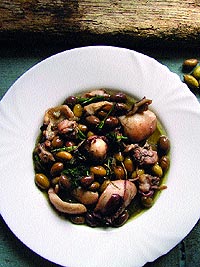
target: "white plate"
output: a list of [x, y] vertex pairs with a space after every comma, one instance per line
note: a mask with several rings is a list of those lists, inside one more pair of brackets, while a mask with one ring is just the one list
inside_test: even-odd
[[[133, 51], [120, 48], [96, 46], [70, 50], [51, 57], [36, 65], [15, 82], [0, 103], [0, 129], [1, 133], [0, 158], [1, 180], [0, 191], [1, 198], [0, 205], [1, 214], [10, 228], [21, 241], [34, 251], [43, 257], [58, 264], [70, 267], [111, 267], [139, 267], [149, 261], [153, 261], [170, 250], [186, 236], [198, 220], [200, 213], [200, 200], [199, 196], [200, 186], [200, 154], [198, 150], [200, 146], [200, 104], [176, 74], [171, 73], [167, 68], [151, 58]], [[120, 228], [108, 229], [100, 229], [74, 225], [55, 214], [44, 196], [35, 186], [32, 159], [32, 152], [45, 109], [61, 103], [67, 96], [72, 95], [77, 91], [100, 87], [119, 89], [130, 93], [139, 98], [145, 96], [153, 100], [152, 108], [160, 118], [166, 129], [171, 142], [171, 165], [167, 181], [168, 189], [162, 192], [154, 206], [142, 215], [130, 221]]]

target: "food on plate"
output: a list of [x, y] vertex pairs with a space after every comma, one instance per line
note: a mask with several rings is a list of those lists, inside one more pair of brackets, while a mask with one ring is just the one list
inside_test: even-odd
[[35, 173], [35, 183], [48, 197], [50, 203], [55, 210], [76, 224], [85, 224], [92, 227], [108, 226], [115, 227], [121, 226], [130, 218], [151, 207], [154, 203], [158, 192], [166, 188], [164, 180], [170, 164], [169, 152], [170, 148], [170, 141], [155, 113], [148, 108], [153, 101], [144, 97], [138, 101], [126, 93], [102, 89], [98, 89], [73, 96], [67, 97], [63, 104], [49, 109], [45, 111], [42, 125], [33, 152], [33, 157]]

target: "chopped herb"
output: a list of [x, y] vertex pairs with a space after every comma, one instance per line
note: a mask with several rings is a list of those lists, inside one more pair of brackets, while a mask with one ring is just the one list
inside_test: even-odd
[[51, 150], [52, 153], [57, 152], [64, 151], [71, 152], [77, 149], [77, 146], [73, 146], [65, 147], [66, 146], [59, 148]]
[[110, 176], [110, 175], [112, 172], [111, 166], [112, 164], [112, 157], [108, 157], [107, 161], [104, 165], [106, 168], [106, 175], [109, 176]]
[[79, 181], [82, 177], [87, 175], [89, 171], [87, 167], [83, 165], [79, 165], [81, 166], [73, 167], [69, 166], [69, 167], [62, 171], [62, 173], [70, 177], [73, 187], [77, 187], [79, 183], [78, 183]]
[[124, 136], [121, 134], [117, 132], [111, 132], [107, 134], [106, 135], [107, 138], [112, 140], [113, 142], [117, 142], [122, 140], [126, 140], [129, 138], [125, 136]]
[[114, 103], [112, 107], [104, 118], [99, 124], [98, 127], [98, 129], [102, 129], [104, 125], [106, 120], [114, 109], [115, 108], [115, 104]]
[[77, 102], [83, 105], [85, 105], [96, 102], [100, 100], [105, 100], [105, 97], [100, 95], [98, 95], [93, 97], [88, 98], [90, 97], [86, 98], [82, 97], [77, 97]]
[[86, 136], [79, 128], [78, 132], [78, 136], [80, 140], [85, 140], [86, 138]]
[[41, 160], [37, 154], [33, 154], [33, 158], [34, 166], [35, 170], [39, 171], [43, 171], [45, 174], [46, 170], [45, 165], [44, 167], [41, 161]]

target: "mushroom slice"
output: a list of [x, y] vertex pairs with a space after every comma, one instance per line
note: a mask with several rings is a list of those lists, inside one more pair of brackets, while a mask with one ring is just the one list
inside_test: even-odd
[[84, 109], [87, 113], [91, 115], [95, 114], [98, 110], [106, 106], [106, 107], [111, 108], [112, 108], [113, 104], [112, 102], [106, 101], [98, 101], [100, 102], [92, 103], [84, 107]]
[[48, 124], [53, 121], [58, 122], [59, 122], [67, 118], [68, 119], [74, 119], [76, 118], [73, 112], [69, 107], [70, 106], [65, 105], [61, 105], [56, 107], [48, 109], [45, 113], [44, 118], [44, 124]]
[[49, 199], [53, 206], [59, 211], [63, 213], [72, 214], [81, 214], [86, 212], [87, 210], [87, 209], [84, 204], [78, 203], [72, 203], [66, 202], [62, 200], [59, 197], [55, 192], [53, 188], [50, 188], [48, 191], [48, 193]]
[[44, 121], [44, 125], [47, 125], [47, 128], [43, 133], [45, 136], [47, 140], [52, 140], [55, 136], [57, 134], [57, 130], [51, 130], [55, 127], [53, 126], [56, 126], [61, 122], [66, 119], [72, 120], [76, 120], [76, 118], [74, 114], [70, 108], [66, 105], [61, 105], [56, 107], [48, 109], [45, 113], [43, 123]]

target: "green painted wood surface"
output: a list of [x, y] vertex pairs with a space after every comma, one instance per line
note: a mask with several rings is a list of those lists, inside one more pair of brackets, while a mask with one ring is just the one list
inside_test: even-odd
[[[17, 78], [34, 65], [46, 57], [65, 49], [69, 47], [64, 47], [40, 49], [37, 47], [31, 47], [27, 50], [21, 49], [18, 47], [13, 46], [11, 47], [4, 47], [0, 49], [0, 99]], [[59, 266], [44, 259], [34, 253], [17, 239], [7, 226], [3, 219], [0, 216], [0, 267], [57, 267]], [[152, 263], [147, 263], [144, 267], [196, 267], [200, 266], [200, 221], [197, 224], [185, 239], [167, 254], [161, 257]], [[185, 58], [194, 57], [200, 57], [200, 53], [198, 54], [194, 51], [170, 50], [166, 51], [165, 49], [157, 51], [145, 49], [145, 50], [140, 49], [138, 51], [154, 57], [160, 62], [168, 66], [170, 70], [178, 74], [182, 78], [183, 72], [182, 74], [181, 67], [182, 63]]]

